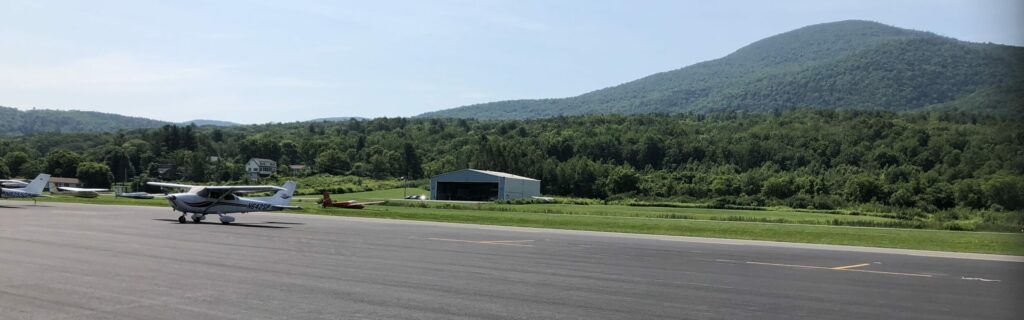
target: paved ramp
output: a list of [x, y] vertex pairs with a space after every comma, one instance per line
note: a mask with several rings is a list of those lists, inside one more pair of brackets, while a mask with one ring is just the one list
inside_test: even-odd
[[239, 215], [236, 225], [176, 223], [177, 215], [165, 208], [3, 202], [0, 208], [0, 318], [5, 319], [1019, 319], [1024, 312], [1024, 264], [1001, 258], [977, 260], [970, 255], [935, 257], [810, 246], [612, 234], [265, 213]]

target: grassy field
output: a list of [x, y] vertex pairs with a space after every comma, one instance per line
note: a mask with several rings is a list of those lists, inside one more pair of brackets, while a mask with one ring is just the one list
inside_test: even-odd
[[482, 210], [459, 210], [431, 208], [384, 206], [371, 206], [364, 210], [311, 208], [305, 209], [303, 213], [413, 220], [581, 230], [688, 236], [846, 245], [926, 250], [1024, 255], [1024, 234], [909, 229], [852, 227], [836, 226], [696, 220], [574, 215], [519, 212], [501, 212]]
[[[630, 217], [639, 218], [678, 219], [703, 220], [761, 222], [807, 224], [832, 224], [837, 220], [844, 222], [857, 222], [874, 223], [899, 222], [895, 219], [873, 216], [833, 214], [813, 212], [785, 211], [775, 210], [750, 210], [694, 208], [656, 207], [641, 207], [621, 205], [580, 205], [558, 204], [522, 204], [516, 205], [487, 203], [473, 204], [410, 201], [403, 203], [407, 206], [421, 206], [429, 208], [445, 209], [534, 213], [542, 213], [572, 215]], [[393, 206], [403, 205], [400, 201], [393, 204]]]
[[[297, 213], [465, 223], [633, 233], [779, 241], [947, 251], [1024, 255], [1024, 233], [1002, 233], [837, 226], [832, 224], [854, 224], [900, 226], [900, 220], [885, 217], [777, 210], [748, 210], [689, 208], [639, 207], [619, 205], [527, 204], [475, 204], [409, 201], [393, 201], [386, 205], [371, 206], [363, 210], [320, 208], [316, 203], [317, 196], [299, 196], [292, 203], [305, 209], [288, 212]], [[65, 195], [39, 199], [43, 202], [66, 202], [100, 204], [167, 206], [164, 199], [141, 200], [103, 196], [89, 200]], [[334, 200], [373, 200], [402, 198], [403, 194], [428, 194], [426, 190], [410, 188], [404, 192], [400, 189], [381, 190], [333, 195]]]

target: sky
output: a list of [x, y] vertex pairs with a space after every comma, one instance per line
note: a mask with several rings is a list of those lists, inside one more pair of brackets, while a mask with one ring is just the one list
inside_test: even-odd
[[115, 113], [171, 121], [213, 119], [247, 123], [287, 122], [326, 117], [403, 117], [471, 104], [512, 99], [568, 97], [723, 56], [757, 40], [808, 25], [850, 19], [870, 20], [904, 28], [928, 31], [967, 41], [1024, 46], [1024, 0], [696, 1], [458, 0], [406, 1], [226, 1], [202, 0], [156, 1], [148, 0], [102, 1], [4, 0], [0, 5], [0, 105], [19, 108], [72, 109]]

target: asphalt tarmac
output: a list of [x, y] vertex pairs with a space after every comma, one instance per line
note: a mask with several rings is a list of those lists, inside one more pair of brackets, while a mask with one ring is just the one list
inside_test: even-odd
[[1024, 318], [1024, 263], [1017, 257], [940, 253], [620, 234], [269, 213], [237, 215], [236, 225], [220, 225], [215, 217], [202, 224], [179, 224], [169, 208], [106, 206], [0, 201], [0, 319], [1019, 319]]

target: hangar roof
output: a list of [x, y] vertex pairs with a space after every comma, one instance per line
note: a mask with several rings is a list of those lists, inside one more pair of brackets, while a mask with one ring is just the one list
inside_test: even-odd
[[536, 181], [541, 181], [539, 180], [530, 178], [511, 174], [502, 172], [491, 171], [474, 169], [462, 169], [464, 170], [459, 170], [442, 174], [437, 176], [442, 176], [451, 173], [463, 171], [469, 171], [489, 175], [506, 178], [507, 178]]

